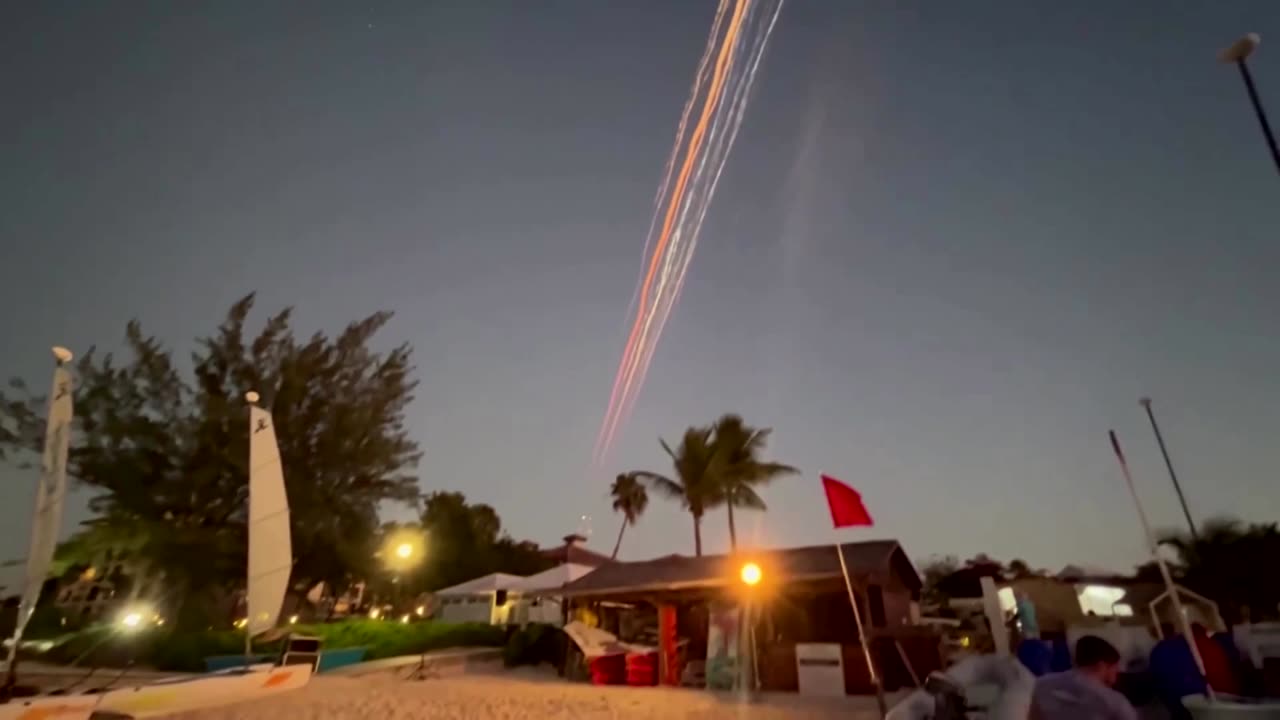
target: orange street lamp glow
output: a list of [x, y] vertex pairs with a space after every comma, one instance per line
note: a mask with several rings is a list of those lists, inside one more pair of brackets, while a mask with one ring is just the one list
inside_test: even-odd
[[397, 556], [402, 559], [408, 559], [413, 553], [413, 548], [412, 544], [406, 542], [398, 545], [395, 551]]
[[740, 577], [743, 583], [749, 586], [755, 586], [760, 583], [762, 576], [762, 569], [755, 563], [748, 563], [743, 565], [740, 572]]

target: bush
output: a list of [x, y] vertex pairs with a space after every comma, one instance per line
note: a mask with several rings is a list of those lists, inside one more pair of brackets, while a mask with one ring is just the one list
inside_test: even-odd
[[544, 624], [530, 624], [512, 634], [504, 648], [503, 656], [504, 664], [508, 667], [523, 665], [537, 665], [542, 663], [559, 664], [566, 638], [562, 630], [552, 625]]
[[24, 639], [31, 640], [51, 640], [79, 629], [81, 625], [72, 618], [67, 617], [61, 609], [52, 604], [37, 606], [24, 631]]
[[405, 624], [392, 621], [381, 621], [365, 619], [349, 619], [336, 623], [297, 626], [297, 633], [323, 638], [322, 648], [332, 649], [362, 647], [367, 648], [366, 659], [369, 660], [457, 647], [502, 647], [505, 641], [505, 629], [499, 626], [477, 623], [451, 623], [436, 621], [427, 621]]
[[[242, 654], [244, 650], [244, 634], [234, 630], [183, 631], [154, 628], [134, 634], [120, 634], [113, 626], [100, 625], [60, 637], [43, 659], [59, 663], [68, 663], [78, 660], [81, 666], [120, 667], [136, 663], [167, 671], [202, 672], [205, 668], [204, 659], [209, 656]], [[457, 647], [502, 647], [505, 640], [505, 628], [477, 623], [458, 624], [430, 621], [405, 624], [396, 622], [361, 619], [349, 619], [337, 623], [295, 626], [296, 633], [322, 638], [322, 649], [366, 648], [365, 659], [369, 660]], [[282, 639], [269, 642], [254, 642], [253, 654], [273, 655], [281, 651]]]

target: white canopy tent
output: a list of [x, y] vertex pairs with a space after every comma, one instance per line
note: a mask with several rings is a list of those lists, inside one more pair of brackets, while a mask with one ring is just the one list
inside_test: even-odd
[[561, 602], [557, 596], [561, 588], [593, 571], [594, 567], [573, 563], [565, 563], [535, 575], [523, 577], [502, 573], [494, 573], [438, 591], [434, 594], [441, 600], [440, 618], [453, 622], [479, 622], [503, 625], [511, 624], [520, 625], [531, 622], [559, 625], [563, 619]]
[[564, 621], [562, 600], [558, 596], [558, 591], [569, 583], [593, 571], [595, 567], [571, 563], [565, 563], [540, 573], [523, 579], [512, 590], [522, 594], [514, 612], [519, 624], [529, 622], [559, 625]]
[[520, 576], [502, 573], [493, 573], [437, 591], [436, 595], [442, 597], [467, 597], [494, 593], [500, 590], [514, 590], [517, 584], [527, 579]]
[[521, 579], [512, 589], [523, 593], [554, 594], [549, 592], [559, 589], [568, 584], [593, 571], [595, 567], [571, 563], [565, 563], [558, 566], [532, 576]]
[[507, 625], [512, 604], [508, 595], [515, 585], [526, 578], [503, 573], [493, 573], [435, 592], [436, 596], [441, 599], [440, 618], [452, 622], [476, 622], [499, 625]]

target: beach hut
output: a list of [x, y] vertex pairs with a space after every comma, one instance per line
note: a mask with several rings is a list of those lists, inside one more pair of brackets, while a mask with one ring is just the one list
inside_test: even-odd
[[509, 625], [512, 604], [510, 594], [514, 587], [527, 578], [503, 573], [494, 573], [435, 592], [440, 604], [440, 619], [451, 622], [477, 622], [498, 625]]
[[[799, 691], [801, 669], [835, 662], [834, 675], [846, 693], [858, 694], [875, 690], [867, 670], [839, 553], [833, 545], [746, 550], [731, 555], [669, 556], [647, 561], [606, 563], [557, 591], [571, 605], [572, 615], [593, 618], [583, 622], [606, 631], [623, 644], [657, 648], [659, 684], [719, 686], [723, 668], [734, 668], [754, 644], [750, 673], [764, 691]], [[937, 631], [915, 624], [922, 580], [901, 546], [894, 539], [845, 543], [841, 547], [854, 595], [860, 607], [871, 652], [888, 690], [906, 687], [941, 666]], [[743, 570], [754, 565], [757, 583], [745, 584]], [[810, 652], [832, 653], [832, 657], [813, 662]]]

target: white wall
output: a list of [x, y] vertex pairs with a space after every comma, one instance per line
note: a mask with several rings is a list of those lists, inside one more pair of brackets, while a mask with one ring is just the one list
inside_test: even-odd
[[488, 623], [492, 621], [492, 610], [493, 596], [491, 595], [481, 596], [441, 599], [440, 618], [445, 621], [458, 623], [467, 622]]

